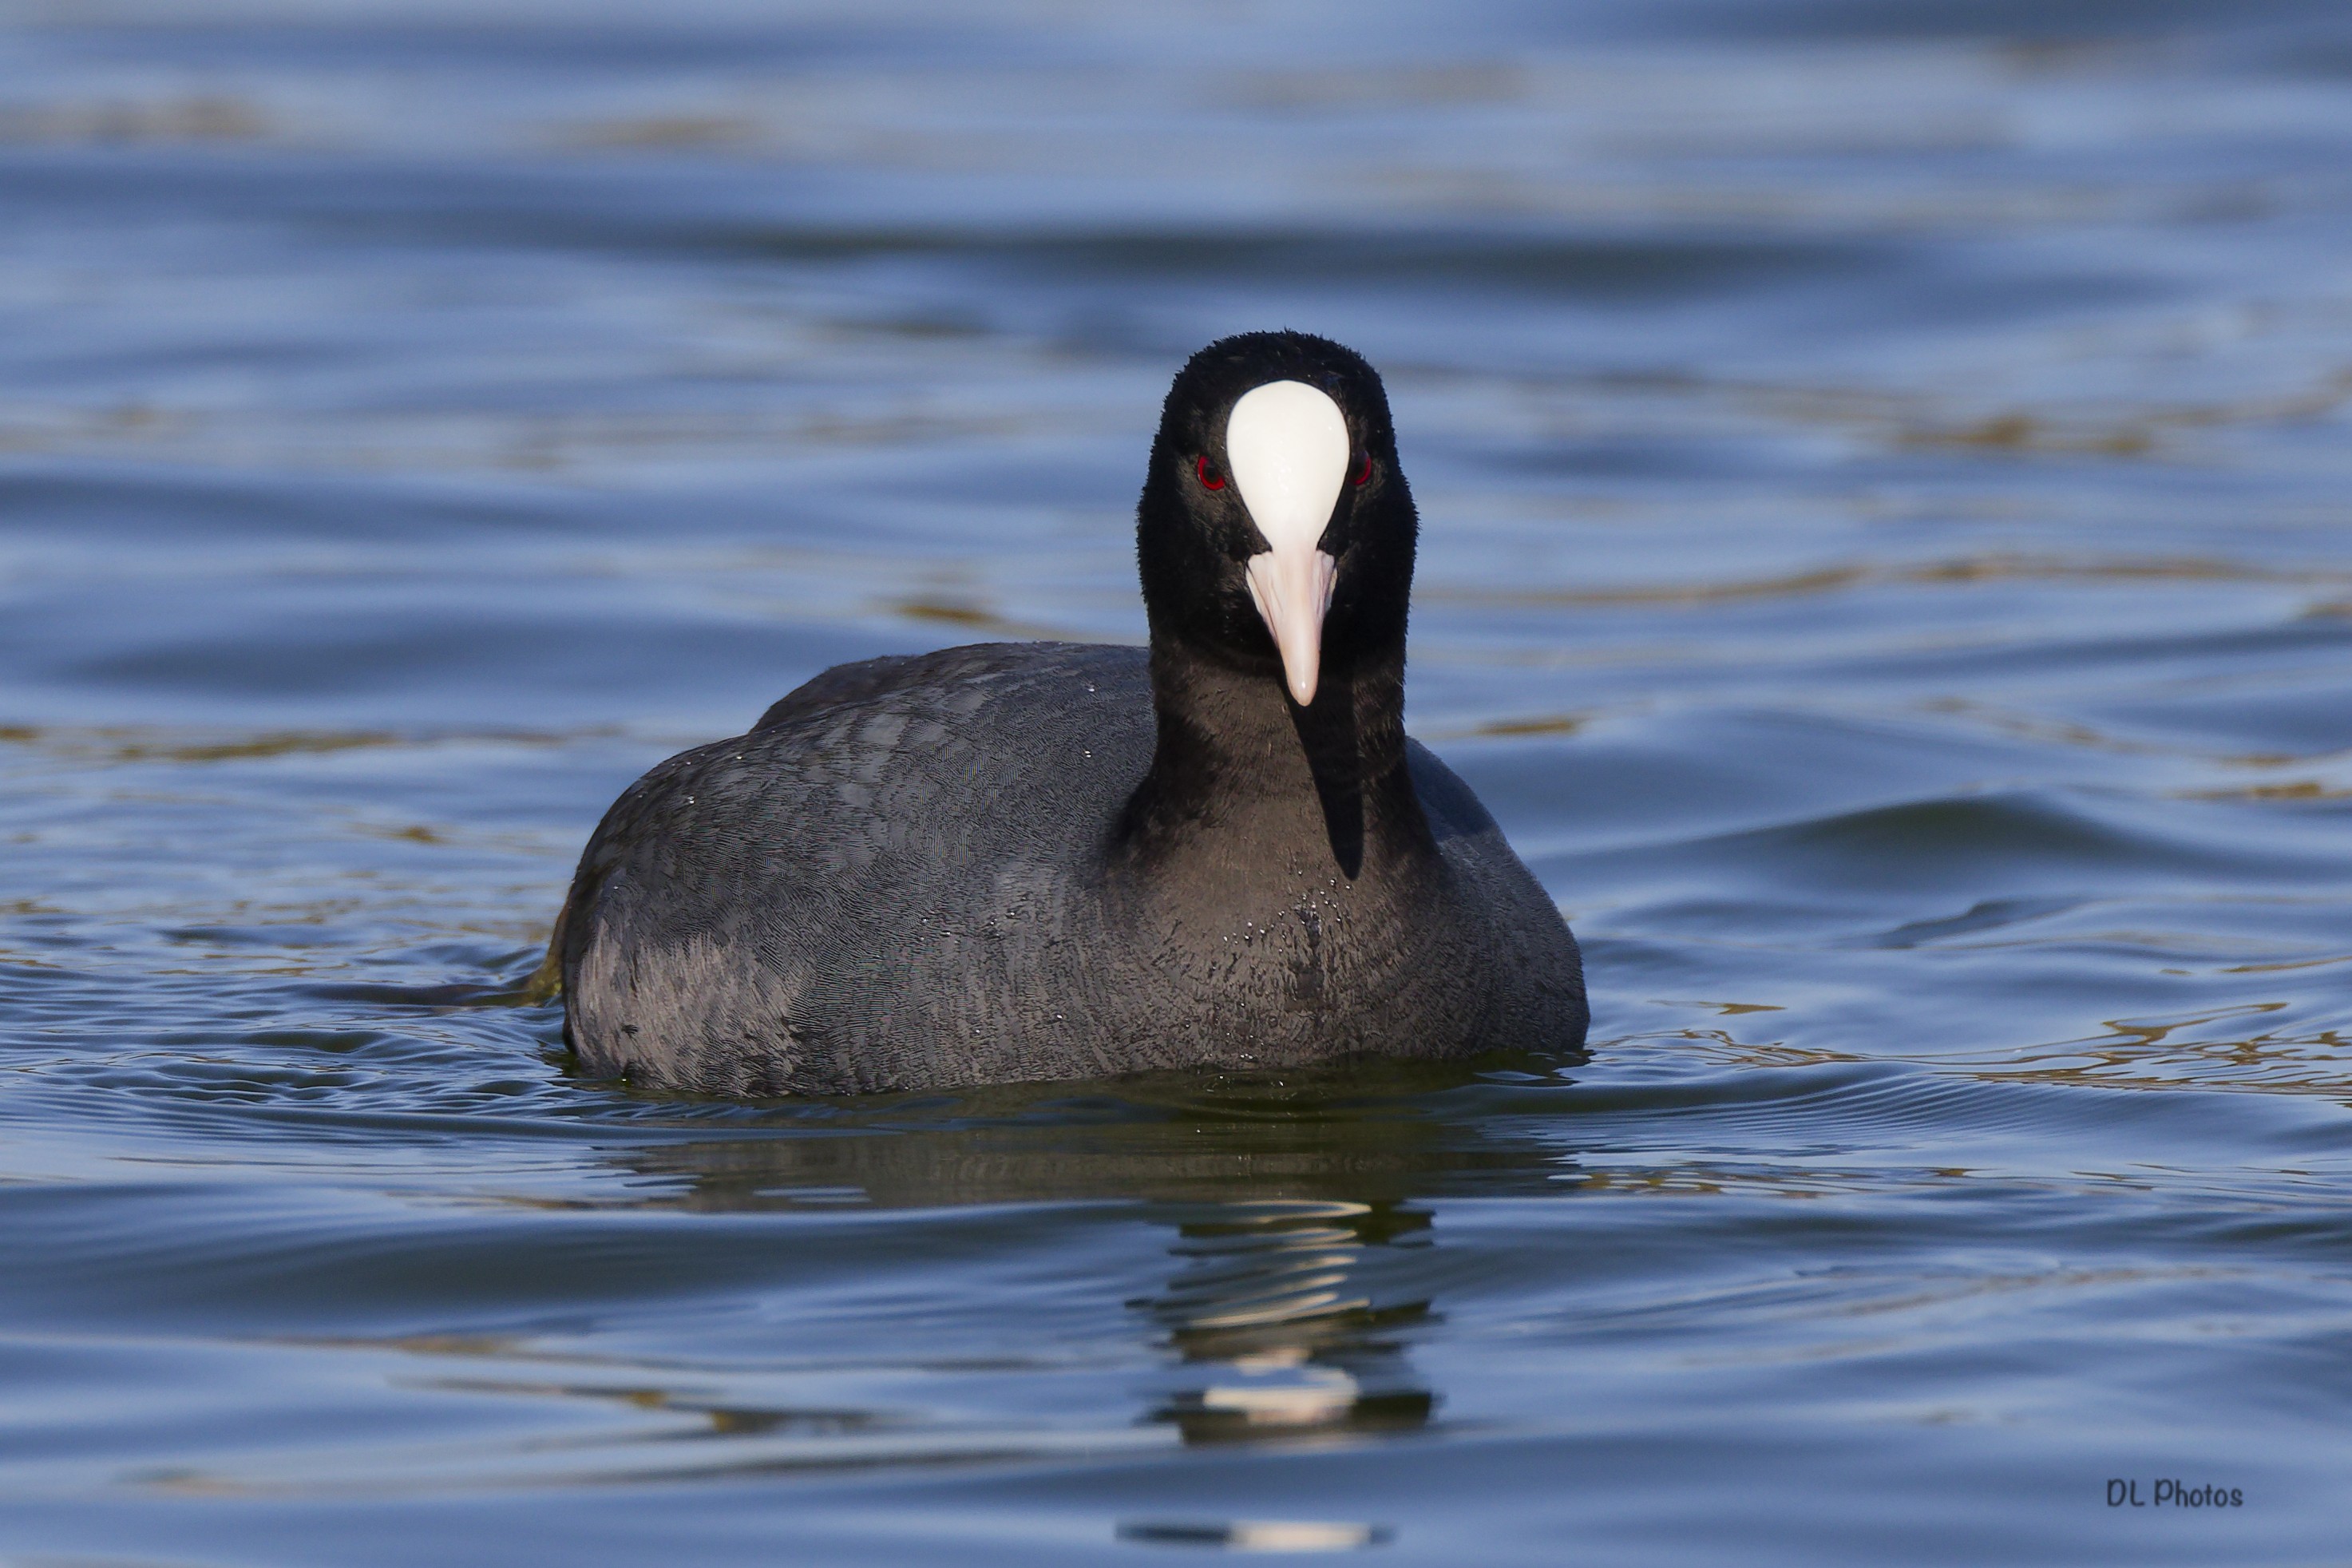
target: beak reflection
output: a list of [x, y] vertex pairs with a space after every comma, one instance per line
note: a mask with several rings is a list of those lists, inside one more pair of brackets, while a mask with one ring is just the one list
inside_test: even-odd
[[1322, 1438], [1415, 1428], [1427, 1423], [1436, 1402], [1405, 1361], [1403, 1340], [1430, 1316], [1425, 1299], [1383, 1303], [1371, 1275], [1393, 1238], [1427, 1229], [1429, 1215], [1397, 1205], [1325, 1200], [1278, 1200], [1206, 1205], [1181, 1226], [1177, 1254], [1188, 1261], [1164, 1293], [1140, 1305], [1162, 1321], [1180, 1360], [1173, 1386], [1152, 1412], [1193, 1445]]

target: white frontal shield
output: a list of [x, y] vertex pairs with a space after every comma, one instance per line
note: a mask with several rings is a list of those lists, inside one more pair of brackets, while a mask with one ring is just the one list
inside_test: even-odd
[[1318, 547], [1346, 482], [1351, 447], [1343, 415], [1328, 394], [1297, 381], [1279, 381], [1259, 385], [1236, 401], [1229, 417], [1225, 442], [1229, 471], [1253, 521], [1272, 548], [1246, 563], [1249, 590], [1280, 654], [1288, 691], [1302, 707], [1312, 702], [1318, 684], [1321, 632], [1336, 580], [1337, 561]]

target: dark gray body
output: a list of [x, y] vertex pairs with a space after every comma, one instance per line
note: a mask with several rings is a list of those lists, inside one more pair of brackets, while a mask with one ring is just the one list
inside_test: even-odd
[[751, 733], [670, 758], [621, 796], [589, 841], [558, 936], [570, 1041], [589, 1070], [646, 1083], [730, 1094], [830, 1093], [1080, 1077], [1186, 1066], [1278, 1067], [1359, 1053], [1443, 1058], [1494, 1048], [1570, 1048], [1582, 1043], [1586, 1012], [1578, 949], [1559, 914], [1465, 784], [1418, 743], [1408, 742], [1409, 798], [1389, 814], [1427, 823], [1370, 821], [1358, 875], [1341, 873], [1296, 742], [1266, 748], [1266, 789], [1220, 805], [1196, 835], [1145, 863], [1121, 850], [1122, 812], [1153, 762], [1153, 688], [1141, 648], [1004, 643], [836, 668], [779, 701]]

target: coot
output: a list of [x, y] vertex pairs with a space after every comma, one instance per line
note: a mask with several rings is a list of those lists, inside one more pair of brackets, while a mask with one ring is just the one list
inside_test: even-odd
[[1574, 1048], [1589, 1020], [1578, 948], [1564, 921], [1467, 787], [1402, 728], [1406, 623], [1417, 526], [1380, 378], [1359, 355], [1329, 341], [1286, 331], [1228, 337], [1192, 356], [1168, 394], [1139, 508], [1138, 550], [1150, 647], [996, 643], [837, 666], [779, 700], [747, 734], [675, 755], [625, 791], [589, 839], [550, 949], [565, 998], [565, 1037], [588, 1071], [652, 1085], [732, 1095], [827, 1094], [1096, 1076], [1176, 1067], [1281, 1068], [1355, 1054], [1440, 1058], [1498, 1048]]

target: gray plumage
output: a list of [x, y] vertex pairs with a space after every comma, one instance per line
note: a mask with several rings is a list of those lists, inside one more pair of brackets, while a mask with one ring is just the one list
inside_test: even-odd
[[[1139, 526], [1154, 647], [999, 643], [836, 667], [782, 699], [751, 732], [672, 757], [624, 793], [586, 846], [551, 953], [566, 994], [566, 1037], [592, 1073], [733, 1096], [833, 1093], [1099, 1076], [1148, 1068], [1286, 1067], [1360, 1053], [1425, 1058], [1580, 1045], [1587, 1017], [1579, 952], [1562, 919], [1465, 784], [1402, 731], [1404, 607], [1414, 525], [1375, 376], [1344, 349], [1293, 334], [1262, 334], [1203, 350], [1172, 390]], [[1369, 455], [1323, 545], [1341, 562], [1313, 702], [1294, 703], [1241, 577], [1254, 536], [1246, 512], [1211, 479], [1212, 440], [1183, 421], [1282, 370], [1324, 374]]]
[[[1577, 1043], [1583, 1031], [1580, 968], [1566, 925], [1467, 788], [1427, 750], [1409, 742], [1409, 773], [1440, 854], [1436, 865], [1341, 875], [1320, 818], [1261, 800], [1223, 826], [1239, 854], [1193, 858], [1178, 877], [1143, 880], [1113, 852], [1119, 816], [1150, 765], [1155, 731], [1145, 655], [1139, 648], [993, 644], [838, 668], [782, 700], [750, 734], [689, 751], [660, 765], [622, 796], [587, 847], [562, 947], [572, 1040], [586, 1068], [656, 1084], [735, 1095], [841, 1092], [1088, 1076], [1188, 1065], [1284, 1066], [1358, 1052], [1419, 1058]], [[1314, 799], [1302, 759], [1291, 795]]]

